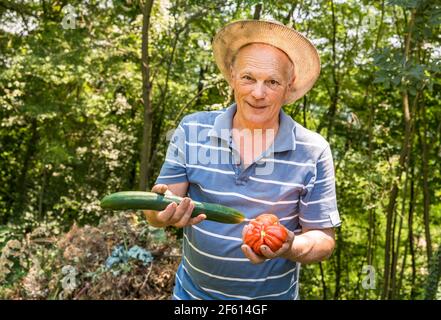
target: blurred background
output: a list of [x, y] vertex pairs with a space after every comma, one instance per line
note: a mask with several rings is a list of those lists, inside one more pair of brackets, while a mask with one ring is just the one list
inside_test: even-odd
[[192, 0], [116, 0], [100, 1], [0, 0], [0, 299], [169, 299], [180, 254], [181, 233], [171, 227], [165, 230], [149, 227], [139, 212], [110, 213], [100, 209], [99, 202], [104, 195], [121, 190], [145, 190], [151, 188], [162, 164], [167, 146], [167, 133], [174, 128], [184, 115], [197, 111], [223, 109], [231, 103], [231, 92], [214, 63], [211, 50], [212, 37], [224, 24], [237, 19], [274, 19], [293, 27], [311, 39], [321, 55], [322, 69], [317, 85], [302, 100], [283, 107], [297, 122], [325, 137], [331, 144], [335, 163], [338, 204], [343, 223], [337, 232], [337, 247], [331, 259], [322, 263], [302, 266], [301, 299], [441, 299], [441, 110], [440, 43], [441, 3], [434, 0], [378, 0], [374, 1], [336, 0], [261, 1], [243, 0], [202, 1]]

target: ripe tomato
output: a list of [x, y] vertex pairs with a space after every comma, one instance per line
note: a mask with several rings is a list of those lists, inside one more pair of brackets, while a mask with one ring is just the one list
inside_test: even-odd
[[250, 222], [248, 229], [243, 238], [244, 243], [251, 247], [256, 254], [262, 255], [260, 248], [261, 245], [266, 245], [274, 252], [280, 249], [286, 240], [288, 235], [287, 231], [284, 226], [280, 224], [278, 219], [275, 215], [271, 214], [263, 214], [258, 217]]
[[265, 213], [260, 215], [255, 219], [255, 220], [263, 223], [269, 225], [275, 225], [279, 224], [279, 220], [277, 216], [273, 214], [269, 213]]

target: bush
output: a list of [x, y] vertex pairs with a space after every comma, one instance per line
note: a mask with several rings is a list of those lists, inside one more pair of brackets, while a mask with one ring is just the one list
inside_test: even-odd
[[0, 298], [7, 299], [169, 299], [172, 293], [175, 272], [179, 263], [181, 250], [174, 234], [167, 230], [151, 228], [139, 214], [130, 212], [123, 212], [110, 217], [106, 217], [95, 227], [87, 225], [80, 227], [75, 223], [67, 233], [59, 235], [54, 234], [53, 229], [43, 224], [20, 238], [7, 240], [1, 250], [0, 263]]

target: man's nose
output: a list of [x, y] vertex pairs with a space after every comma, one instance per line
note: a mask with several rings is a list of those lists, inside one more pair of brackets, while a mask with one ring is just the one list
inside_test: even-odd
[[256, 99], [261, 99], [265, 98], [266, 93], [265, 88], [263, 83], [256, 83], [253, 88], [252, 93], [251, 91], [252, 96]]

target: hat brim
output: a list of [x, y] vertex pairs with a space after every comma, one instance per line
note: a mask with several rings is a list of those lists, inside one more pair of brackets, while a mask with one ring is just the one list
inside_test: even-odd
[[285, 101], [285, 105], [291, 103], [301, 98], [311, 89], [318, 78], [320, 73], [320, 59], [317, 51], [315, 47], [307, 38], [297, 31], [282, 24], [274, 21], [256, 20], [240, 20], [229, 24], [222, 28], [216, 35], [212, 44], [214, 56], [216, 63], [226, 80], [231, 85], [230, 67], [233, 57], [240, 48], [251, 43], [264, 43], [276, 47], [285, 52], [294, 64], [295, 74], [295, 78], [294, 84]]

